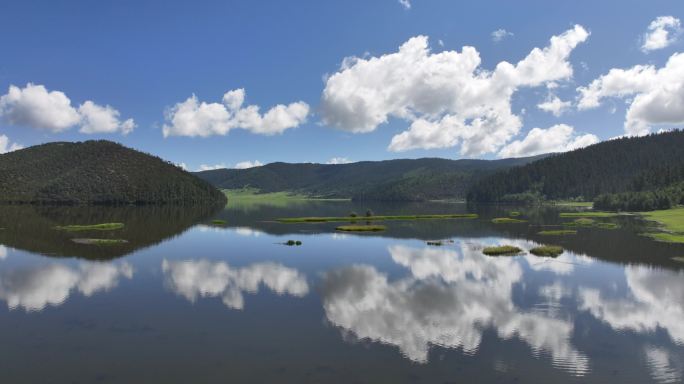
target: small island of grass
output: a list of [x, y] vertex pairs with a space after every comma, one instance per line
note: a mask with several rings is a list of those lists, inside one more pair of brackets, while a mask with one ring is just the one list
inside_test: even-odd
[[387, 228], [382, 225], [345, 225], [336, 227], [336, 230], [340, 231], [353, 232], [372, 232], [383, 231]]
[[219, 219], [215, 219], [211, 221], [211, 224], [215, 226], [224, 226], [228, 223], [224, 220]]
[[407, 220], [449, 219], [474, 219], [478, 217], [478, 214], [468, 213], [462, 213], [458, 214], [437, 214], [415, 215], [383, 215], [361, 216], [324, 217], [304, 217], [278, 218], [275, 220], [281, 223], [305, 223], [328, 222], [344, 222], [367, 221]]
[[88, 231], [105, 231], [116, 230], [124, 228], [124, 223], [99, 223], [101, 224], [85, 225], [76, 225], [56, 226], [55, 229], [67, 231], [71, 232]]
[[684, 263], [684, 257], [672, 257], [672, 260], [677, 262]]
[[537, 256], [556, 257], [563, 253], [563, 248], [559, 246], [551, 245], [543, 245], [530, 249], [530, 253]]
[[518, 211], [511, 211], [510, 213], [509, 211], [509, 216], [513, 217], [517, 217], [521, 215], [522, 214]]
[[536, 234], [548, 236], [561, 235], [573, 235], [577, 234], [577, 230], [544, 230], [539, 232]]
[[483, 249], [483, 253], [490, 256], [511, 255], [516, 255], [522, 253], [522, 249], [514, 246], [508, 245], [504, 245], [502, 246], [498, 246], [486, 247]]
[[302, 245], [302, 242], [298, 240], [288, 240], [288, 241], [284, 243], [284, 245], [291, 246], [298, 246]]
[[492, 222], [496, 224], [503, 224], [520, 223], [524, 223], [527, 221], [525, 220], [518, 219], [506, 217], [499, 217], [501, 218], [496, 218], [492, 219]]
[[92, 245], [105, 246], [118, 245], [127, 243], [129, 241], [122, 239], [104, 239], [82, 238], [76, 238], [71, 240], [74, 242], [80, 244]]

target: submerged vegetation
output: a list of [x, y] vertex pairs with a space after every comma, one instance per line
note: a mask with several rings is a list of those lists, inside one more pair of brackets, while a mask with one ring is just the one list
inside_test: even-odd
[[504, 217], [499, 217], [501, 218], [496, 218], [492, 219], [492, 222], [496, 224], [518, 223], [524, 223], [527, 221], [526, 220]]
[[212, 225], [219, 226], [224, 226], [228, 223], [224, 220], [218, 219], [213, 219], [211, 222]]
[[563, 248], [559, 246], [551, 245], [543, 245], [530, 249], [530, 253], [537, 256], [555, 257], [563, 253]]
[[101, 224], [85, 225], [76, 225], [56, 226], [55, 229], [67, 231], [71, 232], [90, 231], [106, 231], [122, 229], [125, 225], [122, 223], [99, 223]]
[[674, 209], [662, 210], [642, 213], [641, 215], [650, 220], [657, 222], [661, 226], [662, 232], [645, 233], [646, 235], [660, 241], [678, 243], [684, 243], [684, 207]]
[[486, 247], [483, 249], [483, 253], [490, 256], [507, 255], [516, 255], [522, 253], [522, 249], [514, 246], [508, 245], [504, 245], [502, 246], [498, 246]]
[[342, 217], [305, 217], [279, 218], [275, 220], [282, 223], [296, 223], [319, 222], [344, 222], [367, 221], [405, 220], [416, 220], [439, 219], [474, 219], [478, 217], [478, 214], [468, 213], [461, 214], [438, 214], [416, 215], [384, 215], [360, 217], [356, 216]]
[[372, 232], [383, 231], [387, 228], [382, 225], [345, 225], [336, 227], [336, 230], [340, 231], [357, 232]]
[[577, 234], [577, 230], [570, 230], [564, 229], [566, 230], [544, 230], [537, 233], [539, 235], [545, 235], [549, 236], [556, 235], [573, 235]]

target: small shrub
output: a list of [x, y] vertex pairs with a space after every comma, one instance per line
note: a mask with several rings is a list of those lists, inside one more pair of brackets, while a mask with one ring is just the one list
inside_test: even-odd
[[354, 211], [353, 211], [349, 213], [349, 217], [350, 217], [354, 218], [358, 216], [358, 214]]
[[366, 217], [370, 217], [374, 216], [374, 214], [372, 210], [368, 209], [366, 212]]

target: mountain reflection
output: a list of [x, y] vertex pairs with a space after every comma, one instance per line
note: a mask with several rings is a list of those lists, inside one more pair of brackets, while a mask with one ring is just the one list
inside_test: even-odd
[[22, 308], [27, 311], [41, 311], [47, 306], [58, 306], [65, 302], [75, 289], [85, 296], [90, 296], [100, 291], [107, 291], [117, 286], [119, 280], [123, 277], [130, 279], [133, 274], [133, 269], [128, 263], [114, 264], [110, 263], [82, 262], [76, 269], [65, 265], [55, 264], [20, 268], [0, 271], [0, 300], [6, 301], [9, 309]]
[[192, 302], [196, 301], [198, 297], [221, 297], [224, 304], [232, 309], [244, 309], [244, 303], [243, 292], [257, 293], [261, 284], [280, 295], [285, 294], [303, 298], [310, 291], [305, 276], [295, 269], [289, 268], [277, 263], [265, 262], [238, 268], [230, 266], [224, 262], [215, 262], [204, 260], [170, 261], [163, 260], [162, 267], [168, 286], [175, 292]]

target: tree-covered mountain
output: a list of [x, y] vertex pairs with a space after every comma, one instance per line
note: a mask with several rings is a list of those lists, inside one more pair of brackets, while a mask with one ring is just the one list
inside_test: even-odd
[[66, 204], [152, 204], [175, 203], [180, 204], [203, 203], [225, 203], [225, 196], [210, 184], [164, 160], [109, 141], [100, 140], [73, 143], [69, 142], [57, 142], [40, 145], [0, 155], [0, 202], [9, 203]]
[[[491, 202], [523, 200], [527, 198], [554, 199], [562, 199], [573, 198], [591, 200], [601, 195], [600, 202], [606, 207], [614, 203], [614, 208], [618, 207], [619, 200], [628, 205], [648, 207], [652, 204], [638, 201], [651, 198], [661, 200], [662, 205], [662, 196], [650, 192], [663, 191], [677, 191], [672, 186], [684, 180], [684, 130], [673, 131], [640, 137], [625, 137], [607, 141], [573, 151], [555, 155], [525, 165], [504, 170], [487, 176], [473, 185], [468, 194], [468, 201]], [[604, 195], [622, 193], [623, 195], [610, 198]]]
[[464, 198], [469, 187], [482, 176], [502, 169], [524, 164], [543, 157], [538, 157], [495, 160], [452, 160], [436, 158], [409, 159], [378, 161], [367, 161], [345, 164], [285, 163], [279, 162], [247, 169], [220, 169], [195, 173], [201, 178], [220, 188], [226, 189], [255, 188], [264, 193], [284, 191], [300, 193], [312, 196], [334, 198], [351, 198], [359, 200], [419, 201], [433, 199]]

